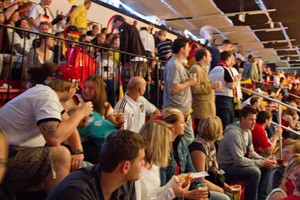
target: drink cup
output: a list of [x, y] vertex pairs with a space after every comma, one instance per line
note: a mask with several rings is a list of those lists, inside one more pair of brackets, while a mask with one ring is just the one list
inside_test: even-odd
[[[207, 187], [206, 183], [198, 183], [197, 186], [198, 190], [202, 191], [206, 191], [207, 192], [208, 191], [208, 187]], [[206, 197], [202, 197], [198, 200], [208, 200], [208, 196]]]
[[114, 113], [114, 115], [116, 122], [120, 122], [120, 118], [125, 114], [123, 113]]
[[231, 186], [231, 189], [233, 193], [233, 200], [240, 200], [241, 186], [242, 185], [235, 185]]

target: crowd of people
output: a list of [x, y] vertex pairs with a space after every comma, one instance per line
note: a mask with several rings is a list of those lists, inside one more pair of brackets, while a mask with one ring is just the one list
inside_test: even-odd
[[[180, 37], [173, 41], [167, 38], [167, 31], [163, 30], [152, 36], [153, 24], [138, 30], [136, 26], [129, 24], [123, 16], [117, 14], [113, 20], [114, 33], [108, 33], [108, 29], [91, 23], [87, 19], [87, 13], [92, 4], [91, 0], [85, 0], [83, 5], [72, 7], [67, 15], [58, 15], [52, 21], [46, 12], [52, 0], [41, 0], [39, 4], [26, 3], [22, 5], [15, 4], [2, 10], [0, 18], [7, 26], [1, 29], [15, 54], [7, 54], [9, 45], [0, 44], [3, 60], [1, 78], [6, 80], [13, 74], [21, 77], [28, 90], [4, 104], [0, 111], [0, 199], [71, 199], [136, 200], [200, 199], [223, 200], [232, 199], [235, 185], [241, 185], [240, 197], [245, 200], [265, 200], [300, 199], [300, 144], [298, 131], [300, 125], [297, 109], [299, 105], [300, 83], [296, 73], [290, 75], [278, 70], [276, 72], [251, 55], [246, 60], [241, 53], [237, 53], [229, 40], [225, 40], [221, 46], [202, 44]], [[282, 113], [278, 112], [278, 106], [268, 99], [287, 103]], [[252, 89], [255, 94], [243, 93], [241, 85]], [[123, 85], [126, 90], [124, 96], [116, 94]], [[284, 128], [274, 125], [272, 121], [281, 122]], [[203, 175], [199, 177], [197, 172], [205, 172], [208, 176]], [[198, 189], [204, 183], [206, 190]], [[0, 8], [3, 7], [4, 0], [0, 0]], [[13, 26], [22, 28], [14, 30]]]

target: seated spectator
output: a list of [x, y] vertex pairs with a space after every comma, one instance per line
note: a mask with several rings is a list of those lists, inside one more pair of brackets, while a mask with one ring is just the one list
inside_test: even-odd
[[272, 119], [272, 115], [270, 112], [264, 111], [260, 111], [257, 116], [256, 123], [253, 130], [251, 131], [252, 133], [252, 142], [254, 149], [258, 154], [263, 155], [268, 155], [272, 154], [275, 148], [277, 143], [280, 139], [281, 138], [282, 130], [280, 127], [276, 127], [273, 136], [271, 140], [268, 139], [266, 130], [270, 127]]
[[55, 34], [59, 32], [63, 32], [65, 29], [66, 25], [66, 21], [63, 19], [66, 17], [60, 14], [58, 14], [55, 19], [53, 19], [51, 23], [52, 25], [52, 33]]
[[[10, 26], [15, 27], [15, 23], [20, 20], [19, 12], [16, 11], [15, 10], [7, 21], [7, 25]], [[7, 28], [7, 34], [9, 38], [9, 43], [12, 44], [12, 37], [13, 29], [11, 28]]]
[[[295, 129], [297, 123], [299, 118], [299, 114], [298, 116], [297, 111], [291, 108], [287, 108], [287, 110], [283, 111], [281, 119], [281, 122], [283, 126], [288, 127], [292, 129]], [[299, 137], [298, 135], [293, 133], [286, 130], [285, 129], [283, 136], [285, 138], [291, 138], [295, 139]], [[297, 104], [294, 102], [290, 102], [289, 105], [293, 107], [297, 108]]]
[[90, 38], [90, 40], [94, 39], [99, 32], [99, 26], [97, 24], [93, 24], [95, 25], [92, 25], [92, 30], [88, 31], [87, 30], [87, 34]]
[[141, 174], [141, 178], [136, 184], [137, 191], [140, 191], [141, 195], [141, 199], [156, 199], [167, 200], [172, 199], [176, 196], [180, 197], [188, 190], [189, 184], [185, 184], [185, 186], [183, 189], [184, 181], [177, 182], [174, 177], [164, 186], [160, 188], [160, 182], [159, 167], [165, 167], [168, 165], [168, 161], [169, 155], [171, 151], [171, 136], [170, 125], [161, 121], [149, 121], [140, 129], [140, 134], [144, 139], [146, 144], [145, 153], [145, 164], [142, 168]]
[[34, 43], [35, 46], [31, 49], [30, 50], [27, 57], [27, 65], [29, 68], [37, 66], [39, 66], [44, 63], [47, 62], [53, 62], [54, 57], [54, 53], [52, 50], [54, 47], [54, 38], [45, 36], [40, 36], [40, 38], [34, 42], [35, 44]]
[[143, 96], [144, 93], [146, 89], [146, 81], [141, 77], [137, 76], [130, 79], [128, 84], [127, 91], [124, 98], [119, 100], [115, 106], [114, 108], [115, 108], [116, 113], [124, 113], [124, 129], [139, 132], [140, 129], [143, 125], [145, 123], [146, 115], [150, 115], [152, 120], [155, 116], [156, 116], [160, 114], [159, 110], [152, 104], [146, 99]]
[[[8, 161], [7, 162], [8, 152], [8, 145], [6, 139], [6, 138], [3, 132], [0, 129], [0, 186], [4, 177]], [[0, 196], [1, 198], [1, 194]]]
[[269, 193], [274, 189], [280, 186], [281, 180], [282, 182], [283, 175], [289, 160], [295, 154], [299, 154], [300, 152], [300, 141], [298, 140], [288, 139], [283, 143], [282, 152], [282, 164], [274, 168], [271, 173], [269, 179], [267, 191]]
[[129, 200], [136, 199], [136, 196], [134, 182], [140, 179], [142, 166], [144, 165], [145, 145], [143, 138], [138, 134], [130, 131], [122, 130], [113, 133], [107, 138], [100, 151], [99, 162], [95, 167], [83, 168], [72, 173], [63, 180], [52, 192], [47, 198], [47, 200], [64, 200], [68, 199], [77, 200], [87, 199], [92, 200], [104, 199], [121, 200]]
[[[179, 110], [175, 108], [165, 108], [162, 112], [162, 120], [172, 125], [172, 136], [171, 134], [172, 144], [173, 148], [172, 149], [169, 157], [168, 166], [166, 167], [160, 168], [161, 187], [162, 186], [166, 185], [168, 181], [172, 179], [173, 176], [183, 173], [191, 173], [196, 172], [191, 159], [188, 149], [187, 143], [183, 137], [184, 129], [186, 125], [183, 113]], [[195, 189], [190, 191], [185, 192], [183, 198], [195, 199], [208, 198], [208, 192]], [[212, 200], [214, 195], [212, 191], [211, 196]]]
[[[95, 38], [91, 40], [92, 44], [96, 46], [99, 46], [100, 47], [104, 45], [106, 38], [104, 33], [98, 33]], [[102, 48], [96, 48], [95, 51], [95, 57], [100, 56], [101, 56], [102, 50]]]
[[52, 29], [50, 28], [50, 24], [48, 22], [44, 21], [45, 22], [40, 22], [39, 26], [38, 27], [38, 32], [41, 33], [47, 33], [45, 34], [49, 33], [52, 33]]
[[300, 198], [300, 179], [298, 174], [298, 176], [297, 182], [293, 193], [294, 194], [287, 196], [289, 197], [287, 197], [281, 200], [299, 200]]
[[256, 115], [257, 113], [255, 109], [249, 106], [242, 108], [240, 115], [240, 121], [229, 125], [225, 129], [223, 138], [220, 142], [219, 148], [217, 154], [217, 159], [221, 169], [225, 170], [225, 177], [228, 182], [232, 182], [245, 181], [245, 200], [250, 200], [265, 199], [267, 195], [266, 191], [267, 183], [269, 177], [270, 169], [275, 168], [276, 161], [270, 157], [264, 158], [257, 154], [254, 150], [252, 143], [251, 131], [255, 127]]
[[289, 161], [284, 173], [282, 181], [279, 187], [272, 190], [268, 197], [267, 196], [266, 200], [281, 200], [286, 197], [293, 194], [294, 191], [298, 177], [298, 176], [300, 173], [300, 154], [294, 154]]
[[32, 87], [38, 84], [46, 84], [52, 79], [52, 75], [57, 71], [58, 67], [59, 66], [52, 62], [46, 62], [40, 65], [41, 66], [32, 67], [27, 71], [28, 75], [28, 88], [31, 87]]
[[[92, 113], [93, 109], [91, 102], [86, 103], [76, 110], [73, 116], [69, 117], [63, 110], [61, 103], [66, 101], [74, 95], [79, 77], [79, 73], [67, 67], [60, 67], [48, 84], [49, 86], [39, 84], [29, 89], [4, 105], [0, 111], [0, 127], [7, 137], [10, 148], [10, 157], [8, 161], [8, 166], [4, 184], [10, 192], [23, 192], [34, 191], [33, 188], [42, 184], [46, 192], [50, 192], [58, 183], [68, 175], [71, 169], [78, 169], [83, 158], [82, 152], [82, 148], [76, 128], [81, 120]], [[66, 141], [69, 142], [73, 155], [71, 156], [69, 150], [60, 144]]]
[[16, 28], [21, 28], [25, 30], [15, 30], [15, 32], [12, 43], [13, 46], [13, 50], [16, 55], [15, 59], [14, 60], [14, 65], [12, 69], [12, 79], [18, 79], [20, 80], [21, 75], [25, 81], [26, 80], [27, 62], [27, 56], [29, 52], [32, 45], [33, 38], [31, 37], [29, 32], [26, 32], [26, 30], [30, 30], [30, 27], [26, 19], [21, 19], [15, 23]]
[[95, 110], [91, 116], [82, 121], [78, 128], [81, 137], [83, 141], [83, 145], [85, 160], [95, 164], [98, 162], [99, 156], [98, 152], [102, 144], [107, 136], [123, 124], [124, 120], [123, 116], [114, 117], [114, 111], [111, 106], [106, 99], [107, 93], [106, 95], [105, 85], [102, 79], [97, 75], [92, 75], [87, 78], [84, 82], [84, 86], [81, 91], [81, 94], [77, 94], [69, 101], [70, 113], [75, 109], [80, 106], [83, 102], [91, 101]]
[[216, 149], [214, 143], [222, 138], [223, 130], [221, 121], [219, 117], [215, 116], [215, 117], [210, 116], [202, 119], [199, 123], [198, 129], [198, 133], [195, 138], [193, 142], [189, 145], [189, 149], [191, 156], [192, 161], [195, 168], [198, 172], [206, 171], [209, 175], [208, 177], [204, 177], [200, 178], [201, 181], [207, 184], [209, 191], [215, 191], [218, 196], [224, 200], [231, 199], [225, 194], [225, 191], [232, 192], [230, 186], [225, 183], [225, 177], [219, 173], [219, 177], [221, 177], [224, 179], [213, 179], [218, 176], [219, 170], [217, 161], [216, 156]]

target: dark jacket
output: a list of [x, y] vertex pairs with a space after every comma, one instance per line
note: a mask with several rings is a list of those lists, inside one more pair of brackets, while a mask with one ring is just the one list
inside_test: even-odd
[[[119, 26], [120, 46], [120, 51], [129, 52], [127, 53], [136, 54], [141, 56], [145, 56], [146, 53], [139, 34], [138, 30], [133, 26], [125, 22], [124, 21], [120, 27]], [[125, 54], [121, 54], [121, 62], [124, 64], [128, 62], [133, 58], [136, 57], [131, 55]]]
[[[76, 200], [104, 200], [100, 183], [100, 168], [99, 164], [93, 167], [83, 168], [79, 170], [73, 172], [57, 185], [53, 191], [49, 195], [46, 200], [71, 200], [69, 199]], [[119, 188], [113, 192], [111, 199], [118, 200], [134, 200], [136, 199], [134, 182], [127, 182]]]
[[173, 149], [169, 157], [168, 167], [164, 168], [160, 168], [161, 186], [164, 186], [172, 177], [172, 176], [177, 174], [176, 171], [176, 163], [180, 169], [180, 170], [178, 174], [184, 173], [195, 172], [197, 172], [196, 171], [192, 163], [192, 162], [188, 148], [187, 144], [185, 140], [182, 136], [178, 136], [173, 143]]

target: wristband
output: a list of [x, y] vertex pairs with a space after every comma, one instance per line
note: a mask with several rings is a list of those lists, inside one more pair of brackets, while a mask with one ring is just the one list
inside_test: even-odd
[[72, 155], [77, 155], [85, 153], [83, 151], [83, 150], [76, 150], [72, 152]]

